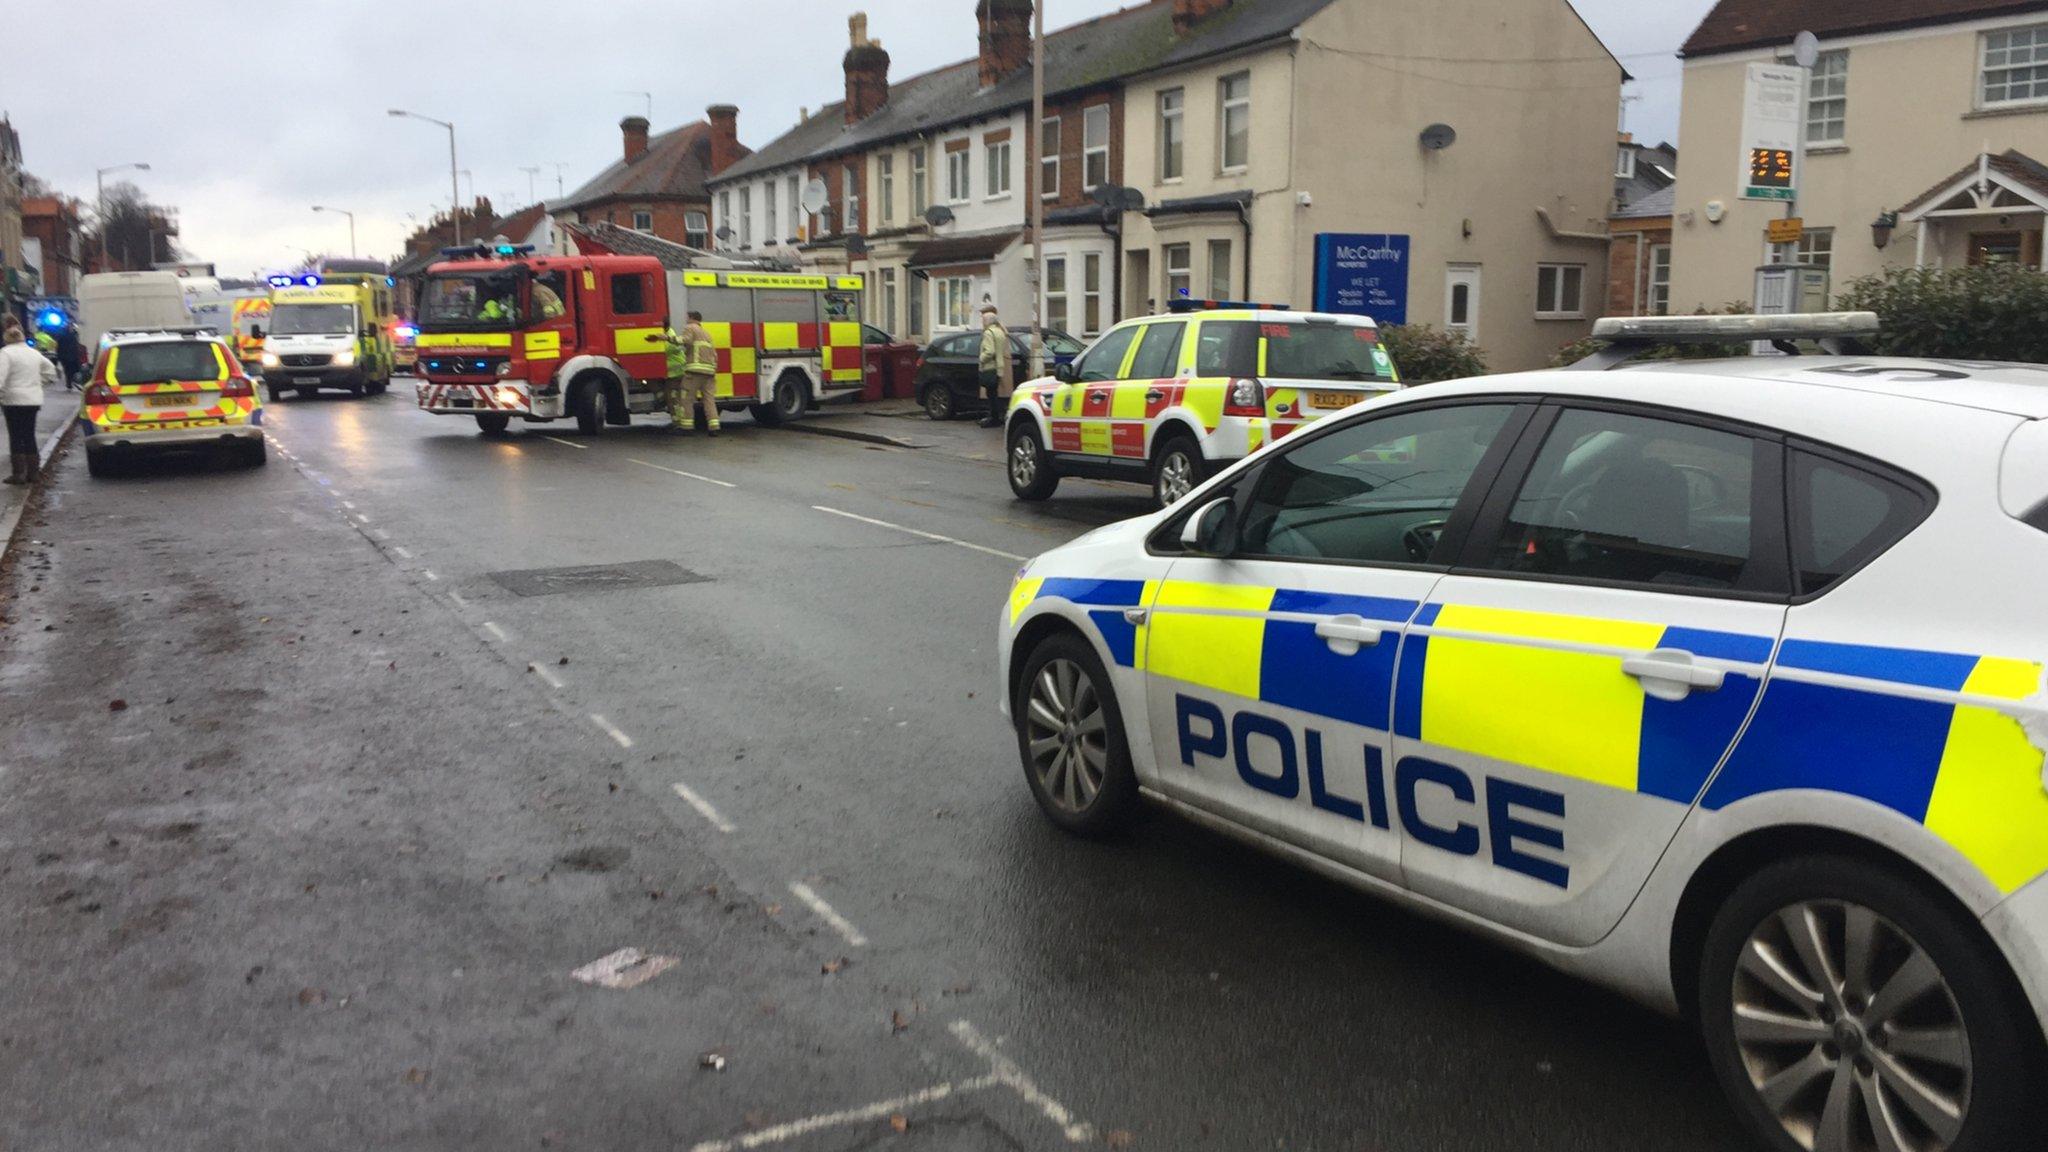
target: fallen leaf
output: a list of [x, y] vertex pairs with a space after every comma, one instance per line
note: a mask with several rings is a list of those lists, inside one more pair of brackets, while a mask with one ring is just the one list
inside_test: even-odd
[[743, 1122], [749, 1129], [757, 1129], [767, 1126], [772, 1120], [771, 1114], [765, 1110], [749, 1110], [743, 1114]]
[[828, 975], [836, 974], [845, 968], [850, 962], [849, 958], [842, 957], [837, 959], [825, 962], [821, 967], [821, 973]]
[[765, 914], [772, 917], [778, 915], [782, 909], [782, 905], [778, 903], [773, 903], [765, 906], [763, 910]]
[[892, 1034], [899, 1034], [904, 1031], [910, 1026], [910, 1022], [904, 1016], [900, 1010], [894, 1010], [891, 1016], [891, 1022]]
[[129, 707], [126, 699], [118, 699], [111, 700], [108, 706], [109, 711], [116, 712], [124, 711]]
[[301, 989], [297, 996], [298, 1002], [301, 1006], [313, 1006], [325, 1002], [327, 998], [326, 992], [322, 989], [310, 987]]
[[428, 1071], [417, 1067], [407, 1069], [405, 1076], [406, 1083], [417, 1085], [425, 1083], [429, 1077]]
[[564, 656], [558, 660], [558, 666], [565, 666], [569, 665], [570, 661], [568, 657]]
[[906, 1132], [909, 1125], [908, 1117], [900, 1113], [890, 1115], [889, 1123], [892, 1129], [899, 1134]]
[[1118, 1129], [1110, 1131], [1105, 1138], [1106, 1146], [1113, 1149], [1127, 1149], [1133, 1145], [1135, 1138], [1131, 1131]]

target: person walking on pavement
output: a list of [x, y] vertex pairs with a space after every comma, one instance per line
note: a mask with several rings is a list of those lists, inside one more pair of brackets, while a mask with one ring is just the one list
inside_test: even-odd
[[57, 333], [57, 360], [67, 388], [76, 390], [81, 373], [82, 347], [77, 324], [67, 322]]
[[18, 324], [10, 324], [0, 330], [0, 408], [7, 430], [12, 470], [4, 484], [25, 485], [33, 482], [37, 475], [39, 459], [35, 436], [37, 419], [46, 386], [58, 382], [55, 364], [28, 344], [26, 335]]
[[979, 383], [986, 396], [987, 409], [980, 426], [986, 428], [1000, 427], [1003, 423], [1000, 395], [1012, 385], [1012, 359], [1009, 334], [1000, 321], [997, 309], [992, 303], [981, 308], [984, 326], [979, 356]]
[[704, 410], [705, 426], [711, 436], [718, 436], [721, 426], [716, 402], [715, 383], [717, 370], [716, 351], [709, 334], [703, 325], [701, 312], [692, 310], [687, 315], [688, 322], [680, 335], [666, 328], [663, 336], [667, 345], [667, 368], [671, 381], [669, 403], [672, 427], [685, 433], [695, 429], [695, 411], [700, 399]]

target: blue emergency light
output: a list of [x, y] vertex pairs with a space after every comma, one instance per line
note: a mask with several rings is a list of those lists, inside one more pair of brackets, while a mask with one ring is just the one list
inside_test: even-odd
[[287, 288], [296, 286], [317, 287], [321, 285], [322, 281], [321, 276], [309, 273], [302, 276], [296, 277], [280, 274], [267, 277], [268, 284], [274, 288]]
[[407, 339], [412, 339], [417, 337], [419, 330], [417, 326], [409, 324], [400, 324], [395, 329], [395, 335]]
[[40, 326], [49, 329], [57, 329], [63, 327], [65, 323], [65, 316], [60, 312], [53, 309], [44, 311], [39, 320]]

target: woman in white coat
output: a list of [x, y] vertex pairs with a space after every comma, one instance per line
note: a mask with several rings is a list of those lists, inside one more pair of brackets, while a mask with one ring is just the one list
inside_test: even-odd
[[25, 341], [25, 333], [17, 322], [0, 329], [0, 413], [4, 413], [12, 471], [3, 483], [18, 485], [31, 483], [36, 477], [39, 457], [35, 437], [37, 419], [46, 386], [58, 383], [59, 377], [53, 363]]

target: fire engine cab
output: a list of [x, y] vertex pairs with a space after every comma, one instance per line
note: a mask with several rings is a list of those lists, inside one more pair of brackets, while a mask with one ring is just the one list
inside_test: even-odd
[[764, 425], [793, 420], [830, 396], [856, 392], [862, 387], [861, 277], [667, 268], [654, 257], [622, 255], [535, 256], [530, 245], [451, 249], [424, 275], [417, 317], [418, 405], [432, 413], [473, 417], [485, 434], [503, 433], [514, 418], [536, 423], [572, 417], [585, 435], [628, 424], [633, 415], [662, 411], [666, 362], [664, 328], [683, 329], [689, 311], [698, 311], [717, 351], [716, 393], [721, 410], [747, 409]]

